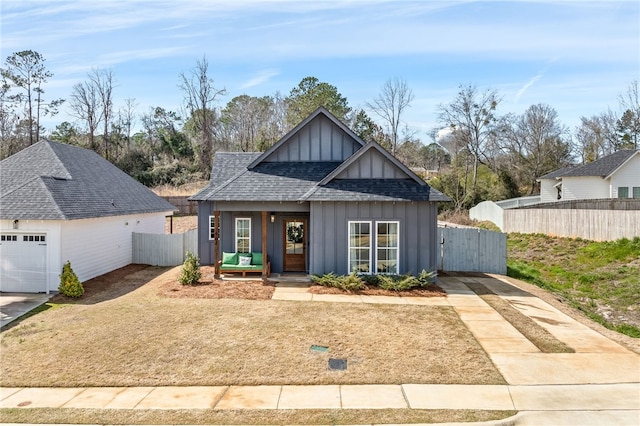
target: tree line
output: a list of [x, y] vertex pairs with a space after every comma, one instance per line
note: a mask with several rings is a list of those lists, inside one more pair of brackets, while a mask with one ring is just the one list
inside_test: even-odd
[[[222, 105], [226, 90], [218, 86], [211, 76], [207, 57], [197, 60], [194, 67], [178, 75], [178, 85], [183, 95], [183, 107], [175, 112], [158, 105], [140, 113], [135, 98], [127, 98], [122, 105], [114, 105], [116, 77], [111, 69], [92, 69], [84, 80], [73, 85], [68, 99], [46, 99], [44, 86], [54, 75], [46, 69], [44, 56], [37, 52], [29, 50], [10, 54], [1, 69], [0, 108], [0, 158], [5, 158], [34, 143], [43, 137], [92, 149], [146, 185], [180, 184], [208, 179], [213, 156], [218, 151], [265, 151], [319, 106], [323, 106], [346, 124], [365, 141], [375, 140], [452, 198], [454, 209], [468, 208], [482, 200], [509, 198], [538, 192], [536, 178], [555, 169], [574, 163], [587, 163], [619, 149], [637, 149], [640, 132], [640, 100], [637, 81], [630, 82], [626, 93], [619, 95], [619, 109], [581, 118], [581, 123], [572, 131], [563, 125], [553, 107], [545, 104], [532, 105], [523, 114], [499, 113], [501, 97], [494, 89], [479, 90], [475, 85], [461, 85], [454, 99], [437, 106], [439, 127], [431, 132], [429, 141], [420, 140], [403, 119], [414, 98], [413, 92], [403, 78], [388, 79], [373, 99], [362, 107], [352, 108], [336, 87], [311, 76], [304, 78], [285, 95], [277, 93], [260, 97], [239, 95]], [[63, 121], [49, 132], [39, 123], [42, 117], [55, 115], [63, 106], [76, 121]]]

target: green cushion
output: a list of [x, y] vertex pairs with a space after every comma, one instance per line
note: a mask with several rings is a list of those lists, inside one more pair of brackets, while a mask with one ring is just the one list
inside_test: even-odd
[[251, 253], [252, 259], [252, 265], [262, 265], [263, 263], [263, 257], [262, 252], [253, 252]]
[[222, 264], [220, 267], [221, 270], [225, 270], [229, 271], [236, 270], [250, 270], [261, 271], [262, 269], [262, 265], [253, 265], [245, 266], [229, 264]]
[[238, 263], [239, 258], [238, 253], [231, 253], [223, 252], [222, 263], [224, 265], [237, 265]]

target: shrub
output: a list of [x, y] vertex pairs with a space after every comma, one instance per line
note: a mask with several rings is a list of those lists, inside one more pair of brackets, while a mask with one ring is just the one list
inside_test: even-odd
[[70, 261], [67, 261], [62, 268], [62, 272], [60, 276], [60, 283], [58, 289], [59, 292], [67, 297], [78, 298], [84, 294], [84, 289], [82, 284], [73, 270], [71, 266]]
[[312, 275], [312, 281], [316, 284], [327, 287], [333, 287], [348, 291], [353, 291], [365, 289], [365, 284], [359, 276], [354, 272], [346, 276], [338, 276], [332, 273], [321, 275]]
[[410, 275], [380, 275], [378, 279], [379, 283], [378, 286], [383, 289], [387, 290], [398, 291], [405, 291], [420, 286], [417, 278]]
[[185, 260], [182, 267], [181, 273], [178, 279], [181, 285], [192, 285], [198, 282], [201, 277], [200, 266], [198, 257], [191, 252], [187, 252]]

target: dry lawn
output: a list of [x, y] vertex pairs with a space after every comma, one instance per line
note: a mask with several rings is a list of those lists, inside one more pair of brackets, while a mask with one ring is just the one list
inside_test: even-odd
[[[78, 301], [54, 300], [50, 308], [23, 320], [0, 334], [2, 356], [0, 386], [119, 386], [200, 385], [432, 383], [505, 384], [503, 379], [479, 345], [451, 308], [402, 305], [384, 305], [177, 297], [164, 296], [175, 283], [180, 268], [134, 267], [116, 271], [117, 280], [106, 276], [87, 285], [87, 294]], [[348, 359], [347, 371], [328, 370], [329, 357]], [[311, 345], [328, 346], [328, 353], [311, 350]]]
[[115, 410], [93, 409], [37, 409], [0, 409], [0, 422], [29, 423], [66, 424], [70, 422], [85, 424], [168, 424], [209, 425], [213, 424], [236, 425], [329, 424], [391, 424], [465, 422], [483, 422], [502, 419], [515, 415], [516, 411], [452, 410], [426, 410], [404, 409], [370, 410], [232, 410], [228, 411], [208, 410]]

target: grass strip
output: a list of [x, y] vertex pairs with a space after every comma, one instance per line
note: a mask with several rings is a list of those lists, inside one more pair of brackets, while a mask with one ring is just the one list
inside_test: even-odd
[[427, 410], [405, 409], [361, 410], [235, 410], [224, 411], [214, 410], [117, 410], [111, 409], [13, 408], [11, 409], [0, 409], [0, 422], [7, 423], [89, 424], [134, 425], [140, 424], [175, 425], [212, 425], [217, 424], [238, 425], [323, 424], [364, 424], [385, 423], [390, 424], [465, 422], [483, 422], [503, 419], [515, 415], [517, 411], [465, 410]]
[[506, 301], [482, 284], [465, 282], [465, 284], [503, 317], [539, 349], [542, 353], [575, 353], [575, 350], [559, 340], [529, 317], [523, 314]]

